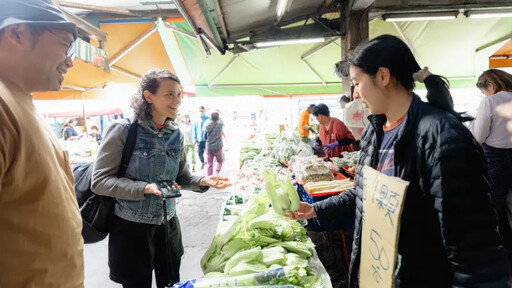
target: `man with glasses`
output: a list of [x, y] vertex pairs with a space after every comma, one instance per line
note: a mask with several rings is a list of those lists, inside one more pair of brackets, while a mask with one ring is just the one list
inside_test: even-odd
[[76, 25], [67, 21], [61, 10], [50, 0], [0, 0], [0, 272], [0, 287], [83, 287], [83, 241], [81, 235], [82, 224], [74, 192], [74, 182], [67, 154], [63, 152], [52, 130], [35, 110], [30, 92], [55, 91], [60, 89], [66, 73], [72, 66], [73, 44], [77, 36]]

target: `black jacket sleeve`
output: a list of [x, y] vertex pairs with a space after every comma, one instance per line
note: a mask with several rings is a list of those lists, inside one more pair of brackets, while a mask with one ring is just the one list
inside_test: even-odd
[[314, 203], [313, 206], [317, 215], [317, 219], [320, 225], [320, 226], [330, 224], [335, 220], [341, 217], [349, 217], [355, 214], [356, 202], [356, 188], [345, 191], [347, 192], [336, 195], [319, 202]]
[[427, 172], [430, 180], [426, 187], [433, 198], [434, 208], [438, 214], [444, 247], [454, 275], [452, 285], [458, 287], [506, 287], [499, 283], [507, 283], [509, 268], [497, 229], [497, 218], [490, 201], [489, 188], [486, 178], [485, 160], [482, 151], [468, 130], [454, 118], [434, 122], [427, 126], [422, 148]]
[[339, 146], [346, 146], [354, 143], [355, 141], [355, 139], [347, 138], [343, 138], [345, 139], [338, 140]]

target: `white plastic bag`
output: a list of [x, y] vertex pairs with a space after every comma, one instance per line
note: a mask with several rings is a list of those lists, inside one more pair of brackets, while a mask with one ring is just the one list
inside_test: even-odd
[[363, 131], [366, 126], [369, 122], [367, 118], [370, 114], [370, 112], [359, 99], [355, 99], [355, 100], [351, 102], [346, 104], [343, 115], [343, 121], [346, 126], [350, 129], [356, 140], [360, 139]]

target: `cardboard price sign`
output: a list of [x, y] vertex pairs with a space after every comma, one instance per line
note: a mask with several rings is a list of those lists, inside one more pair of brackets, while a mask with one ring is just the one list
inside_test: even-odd
[[381, 173], [370, 167], [365, 166], [363, 171], [364, 179], [362, 230], [361, 263], [360, 270], [360, 288], [389, 288], [393, 287], [397, 253], [398, 239], [400, 224], [400, 219], [408, 183], [398, 178], [388, 176]]

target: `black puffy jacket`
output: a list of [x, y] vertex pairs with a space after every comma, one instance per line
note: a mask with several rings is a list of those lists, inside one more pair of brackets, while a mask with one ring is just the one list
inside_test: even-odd
[[[481, 149], [469, 131], [452, 115], [421, 101], [418, 96], [414, 96], [395, 145], [395, 175], [409, 182], [401, 222], [398, 251], [401, 257], [395, 287], [506, 287], [509, 268], [497, 229], [497, 217], [491, 205], [486, 175], [485, 160]], [[355, 188], [339, 195], [314, 204], [314, 208], [320, 223], [329, 223], [331, 219], [355, 213], [356, 217], [350, 272], [350, 287], [358, 287], [358, 275], [360, 260], [361, 221], [363, 184], [363, 166], [376, 167], [377, 155], [383, 133], [382, 127], [386, 120], [385, 115], [373, 115], [369, 117], [371, 124], [366, 127], [361, 140], [361, 155], [356, 171]]]

